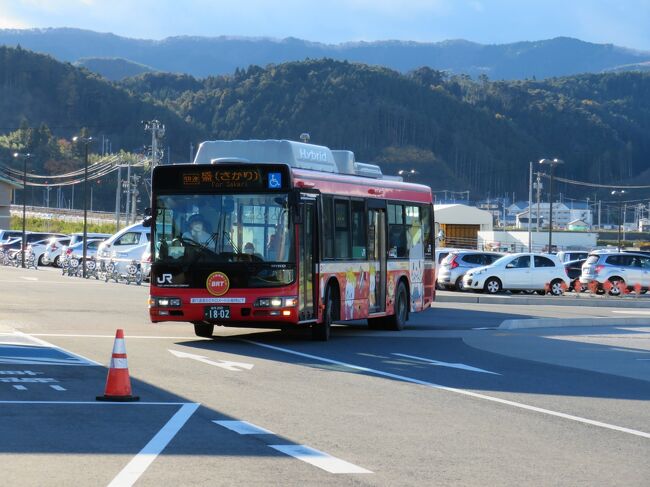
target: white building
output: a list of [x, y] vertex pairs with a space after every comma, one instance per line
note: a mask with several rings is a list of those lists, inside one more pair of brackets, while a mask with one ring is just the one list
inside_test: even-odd
[[[593, 218], [592, 211], [584, 205], [574, 204], [570, 207], [563, 203], [557, 202], [553, 204], [553, 224], [554, 228], [568, 228], [569, 223], [573, 221], [580, 220], [584, 222], [590, 227], [593, 225]], [[537, 210], [537, 204], [532, 204], [532, 220], [534, 225], [538, 216], [540, 220], [540, 228], [547, 228], [550, 220], [550, 205], [547, 203], [539, 203], [539, 216]], [[516, 225], [518, 229], [527, 229], [529, 215], [529, 211], [528, 208], [517, 214]]]
[[492, 215], [488, 212], [475, 207], [459, 204], [444, 204], [442, 205], [434, 205], [434, 219], [442, 232], [442, 238], [438, 245], [451, 247], [468, 248], [476, 248], [478, 231], [491, 231], [493, 227], [493, 222]]

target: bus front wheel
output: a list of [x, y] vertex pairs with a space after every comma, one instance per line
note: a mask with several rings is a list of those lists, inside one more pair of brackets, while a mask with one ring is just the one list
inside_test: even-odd
[[206, 338], [212, 338], [214, 330], [214, 325], [198, 322], [193, 322], [194, 329], [196, 336]]

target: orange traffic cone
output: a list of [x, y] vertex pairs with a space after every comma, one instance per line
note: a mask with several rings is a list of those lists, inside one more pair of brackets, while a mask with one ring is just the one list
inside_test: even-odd
[[127, 362], [127, 357], [124, 339], [124, 333], [122, 329], [117, 329], [111, 361], [105, 388], [105, 394], [102, 396], [97, 396], [95, 400], [102, 401], [112, 401], [121, 402], [138, 401], [140, 397], [131, 395], [132, 393]]

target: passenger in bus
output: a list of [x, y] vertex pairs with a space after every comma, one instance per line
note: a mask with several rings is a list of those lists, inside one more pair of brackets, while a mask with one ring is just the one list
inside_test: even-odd
[[251, 255], [254, 255], [255, 251], [255, 248], [253, 243], [251, 242], [249, 242], [245, 244], [244, 249], [244, 253]]
[[184, 239], [188, 239], [200, 244], [205, 245], [211, 239], [211, 235], [206, 230], [208, 225], [203, 216], [199, 214], [193, 214], [189, 219], [189, 231], [184, 232], [182, 236]]

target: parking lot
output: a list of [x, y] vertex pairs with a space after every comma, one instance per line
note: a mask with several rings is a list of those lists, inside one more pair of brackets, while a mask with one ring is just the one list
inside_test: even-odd
[[[450, 297], [472, 294], [442, 293], [434, 309], [413, 316], [403, 332], [371, 331], [361, 322], [335, 328], [330, 343], [311, 342], [306, 329], [289, 332], [218, 327], [214, 340], [196, 338], [190, 324], [149, 324], [147, 309], [148, 287], [66, 277], [54, 269], [0, 269], [0, 421], [3, 479], [7, 485], [436, 485], [533, 484], [648, 485], [650, 443], [650, 345], [650, 309], [620, 307], [614, 297], [601, 306], [571, 306], [548, 303], [576, 298], [537, 297], [539, 304], [501, 302], [512, 296], [491, 297], [493, 302], [449, 302]], [[115, 331], [124, 328], [133, 391], [141, 401], [129, 403], [97, 402], [94, 397], [103, 394]], [[526, 328], [525, 321], [554, 320], [562, 327]], [[507, 321], [521, 323], [515, 328], [500, 327]]]

